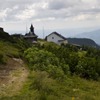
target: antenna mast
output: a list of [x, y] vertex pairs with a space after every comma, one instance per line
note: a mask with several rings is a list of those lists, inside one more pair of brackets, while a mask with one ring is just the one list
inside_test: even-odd
[[28, 33], [27, 22], [26, 23], [26, 33]]
[[45, 36], [44, 28], [43, 26], [43, 40]]

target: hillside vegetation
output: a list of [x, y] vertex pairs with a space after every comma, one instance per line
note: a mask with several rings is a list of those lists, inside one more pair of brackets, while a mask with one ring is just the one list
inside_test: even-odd
[[10, 57], [19, 57], [19, 50], [12, 45], [11, 43], [7, 42], [0, 41], [0, 64], [2, 64], [6, 63], [7, 58]]
[[[82, 47], [83, 49], [82, 50], [76, 47], [77, 46], [68, 45], [64, 45], [60, 46], [53, 43], [43, 42], [45, 41], [39, 41], [38, 44], [34, 45], [33, 46], [26, 42], [22, 39], [18, 39], [17, 42], [15, 38], [14, 43], [7, 41], [0, 41], [0, 66], [4, 65], [5, 66], [7, 65], [7, 61], [10, 59], [14, 58], [21, 59], [25, 62], [27, 67], [27, 71], [29, 72], [28, 77], [21, 86], [22, 86], [18, 93], [15, 91], [12, 91], [15, 93], [10, 93], [13, 95], [7, 94], [1, 95], [0, 100], [100, 100], [100, 50], [98, 50], [94, 48], [86, 47]], [[21, 80], [16, 80], [14, 84], [16, 85], [15, 89], [16, 91], [16, 87], [18, 87], [17, 81], [19, 82]], [[10, 89], [7, 89], [7, 93], [11, 92]], [[24, 71], [22, 66], [22, 68], [21, 73], [25, 72]], [[22, 74], [18, 74], [19, 72], [16, 74], [20, 75]]]

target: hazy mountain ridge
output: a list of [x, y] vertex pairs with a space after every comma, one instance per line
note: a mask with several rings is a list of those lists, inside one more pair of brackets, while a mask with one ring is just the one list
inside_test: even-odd
[[85, 32], [77, 35], [74, 37], [83, 38], [88, 38], [93, 39], [96, 43], [100, 45], [100, 29], [98, 30], [93, 31], [89, 32]]
[[96, 41], [91, 40], [93, 39], [83, 38], [67, 38], [68, 42], [71, 44], [77, 44], [81, 46], [83, 45], [88, 46], [99, 48], [100, 48], [95, 42]]

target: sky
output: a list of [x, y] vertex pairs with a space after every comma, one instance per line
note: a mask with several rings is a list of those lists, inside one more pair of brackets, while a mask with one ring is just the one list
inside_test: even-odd
[[5, 31], [6, 31], [12, 34], [13, 33], [20, 33], [24, 34], [29, 31], [29, 28], [31, 24], [32, 23], [35, 28], [36, 35], [37, 33], [41, 38], [44, 32], [46, 35], [53, 31], [61, 32], [59, 33], [68, 36], [75, 35], [75, 34], [87, 31], [98, 29], [100, 25], [100, 0], [0, 0], [0, 27], [3, 27]]

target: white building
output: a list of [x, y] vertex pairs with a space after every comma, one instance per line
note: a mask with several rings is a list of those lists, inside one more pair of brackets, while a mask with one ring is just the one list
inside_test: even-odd
[[60, 34], [56, 32], [52, 32], [52, 33], [47, 36], [46, 35], [46, 40], [49, 42], [53, 42], [57, 44], [61, 45], [62, 43], [67, 44], [68, 42], [66, 38]]

